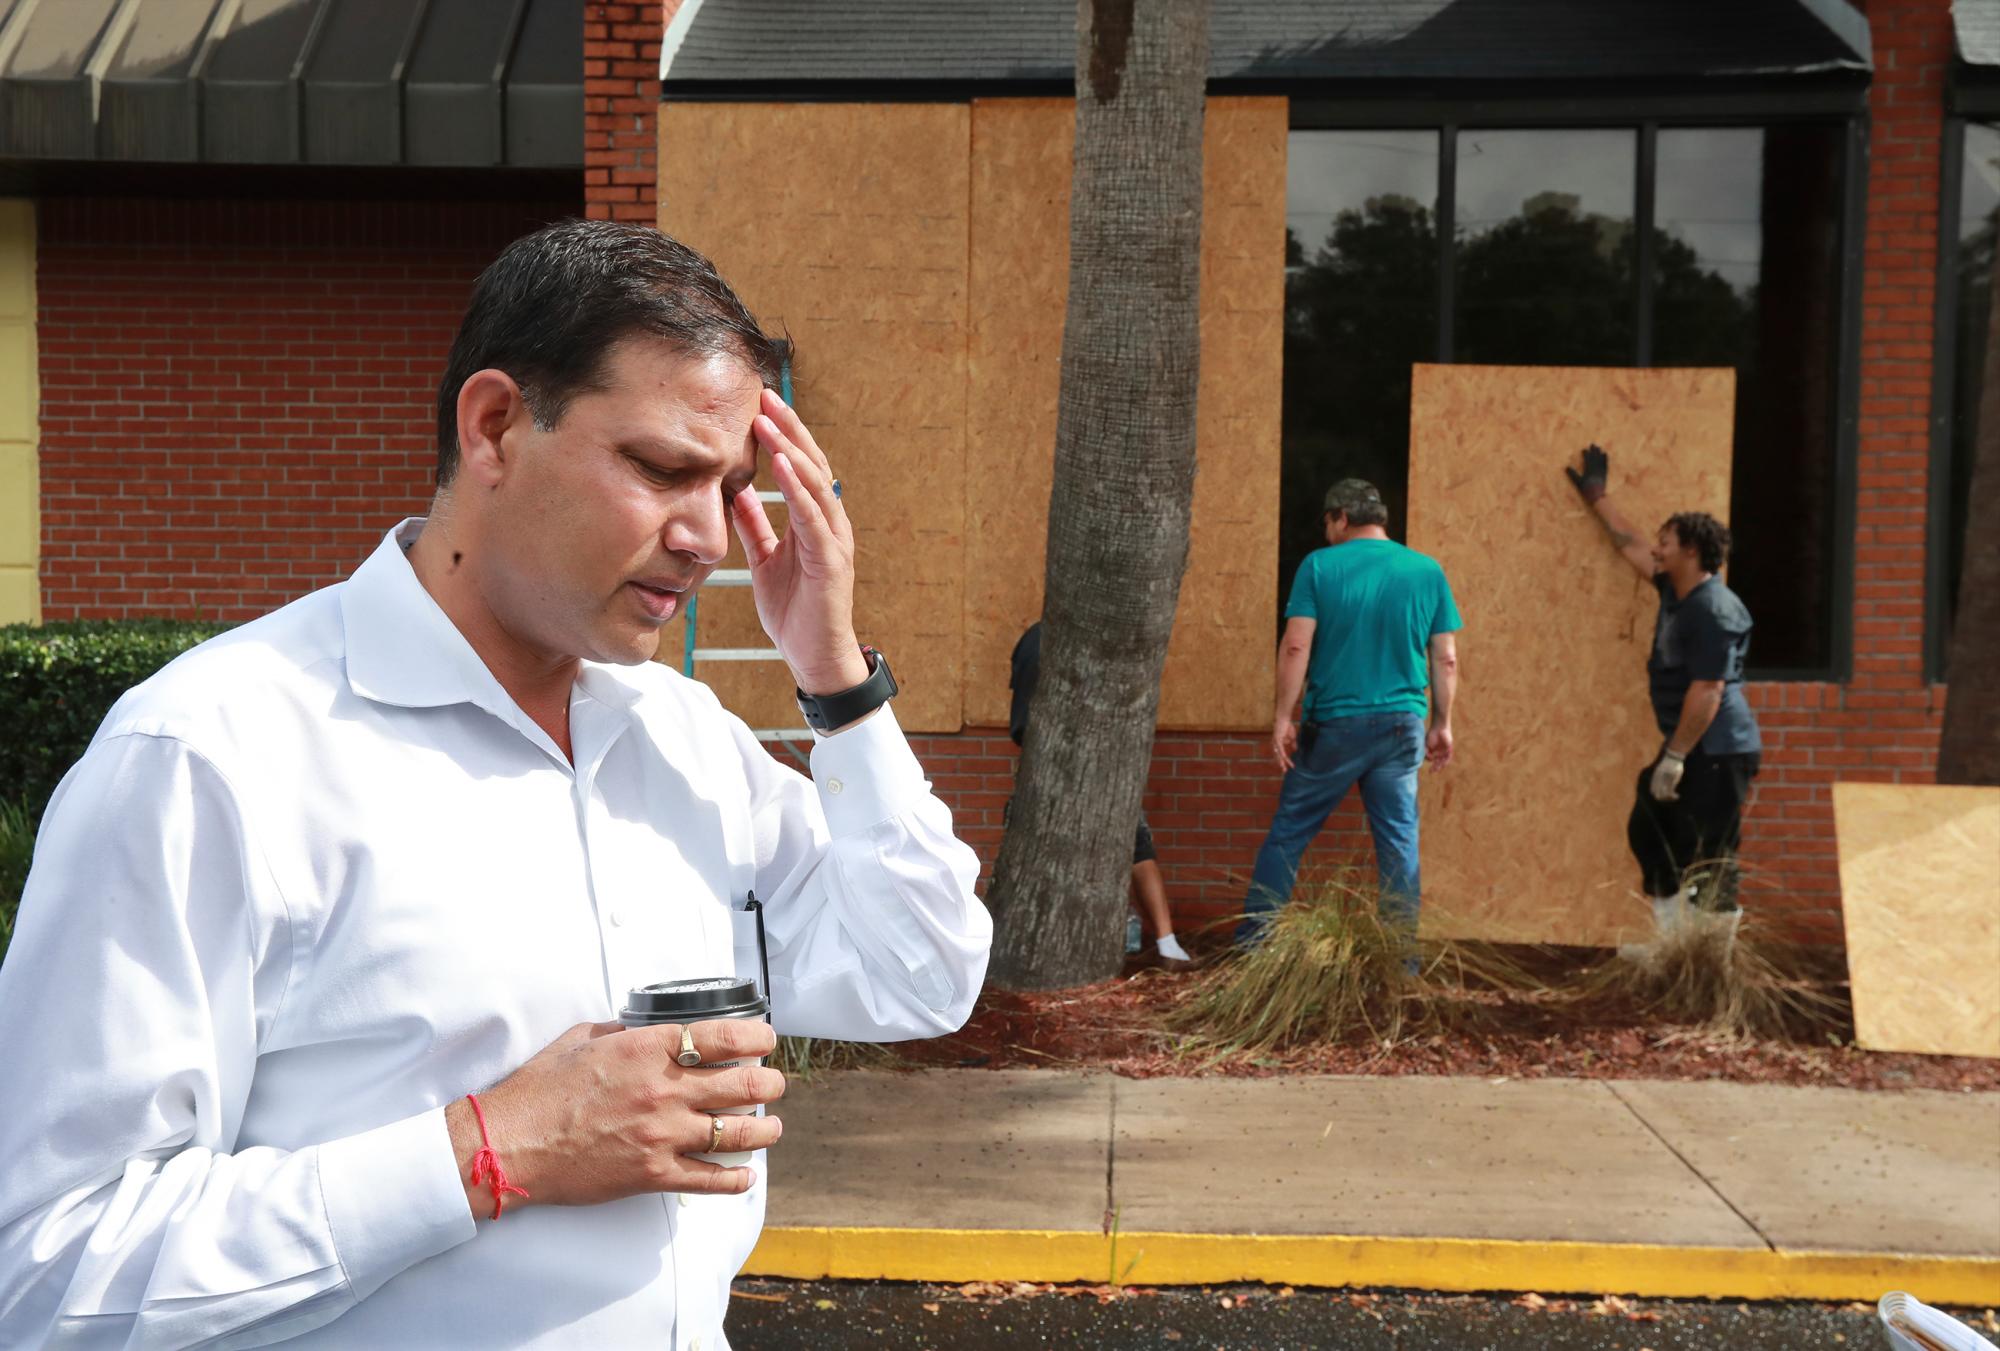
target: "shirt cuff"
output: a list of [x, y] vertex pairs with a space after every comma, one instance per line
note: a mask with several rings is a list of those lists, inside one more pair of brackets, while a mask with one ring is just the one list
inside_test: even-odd
[[859, 832], [908, 811], [929, 796], [929, 785], [890, 707], [886, 704], [869, 717], [831, 736], [817, 736], [810, 757], [811, 772], [832, 838]]
[[457, 1172], [458, 1167], [441, 1108], [319, 1146], [319, 1172], [323, 1199], [337, 1254], [355, 1298], [366, 1298], [393, 1277], [424, 1260], [472, 1238], [477, 1228]]

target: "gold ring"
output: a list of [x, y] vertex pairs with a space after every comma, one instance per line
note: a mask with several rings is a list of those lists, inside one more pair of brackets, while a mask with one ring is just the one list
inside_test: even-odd
[[680, 1048], [675, 1058], [682, 1067], [696, 1067], [701, 1064], [702, 1058], [692, 1039], [691, 1027], [684, 1024], [681, 1035]]
[[705, 1152], [711, 1153], [718, 1152], [720, 1148], [724, 1131], [724, 1125], [722, 1116], [711, 1114], [712, 1128], [711, 1136]]

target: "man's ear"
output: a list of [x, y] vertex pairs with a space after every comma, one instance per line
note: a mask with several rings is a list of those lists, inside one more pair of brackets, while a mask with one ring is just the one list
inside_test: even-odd
[[517, 382], [503, 371], [489, 368], [475, 372], [460, 386], [457, 403], [460, 475], [487, 487], [496, 486], [511, 468], [504, 438], [508, 432], [529, 424], [532, 420]]

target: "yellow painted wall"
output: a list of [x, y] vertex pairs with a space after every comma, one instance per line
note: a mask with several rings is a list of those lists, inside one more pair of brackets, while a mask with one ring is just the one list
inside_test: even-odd
[[35, 278], [35, 214], [32, 200], [0, 199], [0, 624], [40, 620], [39, 555], [38, 389]]

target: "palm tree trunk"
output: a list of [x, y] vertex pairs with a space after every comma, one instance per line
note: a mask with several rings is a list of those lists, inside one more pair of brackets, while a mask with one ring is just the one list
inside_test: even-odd
[[1941, 735], [1937, 779], [1945, 784], [2000, 785], [2000, 254], [1996, 254], [1968, 501], [1959, 587], [1946, 673], [1949, 686]]
[[1013, 989], [1058, 989], [1108, 977], [1119, 970], [1134, 831], [1151, 756], [1159, 683], [1187, 557], [1195, 461], [1203, 121], [1208, 49], [1208, 0], [1079, 0], [1070, 277], [1062, 354], [1058, 428], [1048, 530], [1042, 667], [1008, 834], [1003, 842], [991, 897], [998, 925], [992, 969], [995, 982]]

